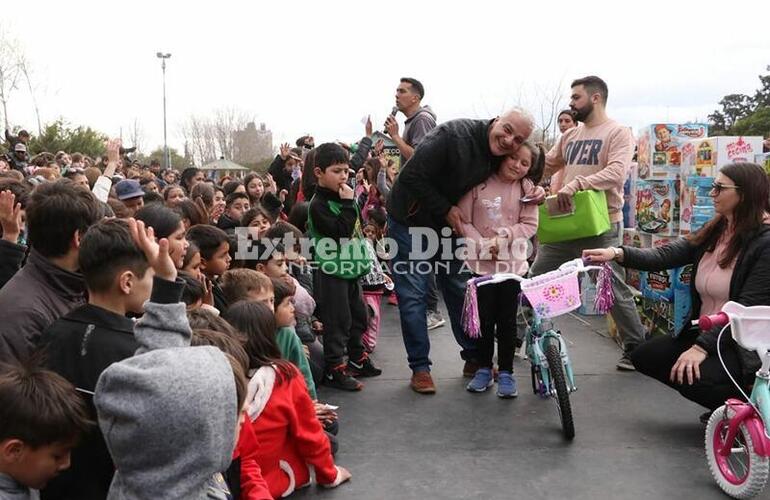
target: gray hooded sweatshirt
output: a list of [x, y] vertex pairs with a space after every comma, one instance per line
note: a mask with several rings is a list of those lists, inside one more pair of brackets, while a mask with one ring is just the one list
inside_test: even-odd
[[8, 475], [0, 473], [0, 500], [39, 500], [39, 492], [21, 485]]
[[116, 467], [108, 499], [136, 499], [193, 500], [225, 497], [218, 493], [212, 477], [228, 468], [235, 445], [235, 430], [238, 415], [234, 377], [230, 364], [224, 354], [215, 347], [190, 347], [191, 332], [183, 303], [179, 302], [182, 286], [155, 278], [151, 300], [145, 304], [145, 313], [135, 326], [135, 337], [141, 346], [133, 357], [111, 365], [101, 375], [97, 384], [94, 399], [100, 427]]

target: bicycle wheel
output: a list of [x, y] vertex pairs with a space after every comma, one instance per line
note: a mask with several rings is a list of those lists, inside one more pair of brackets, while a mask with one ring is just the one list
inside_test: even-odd
[[560, 350], [560, 344], [557, 338], [549, 337], [545, 340], [545, 354], [553, 386], [556, 392], [555, 399], [556, 399], [562, 426], [563, 435], [568, 440], [572, 440], [575, 435], [575, 431], [569, 396]]
[[759, 456], [755, 451], [751, 436], [744, 423], [740, 425], [738, 432], [730, 445], [731, 451], [728, 456], [721, 456], [718, 451], [723, 445], [727, 436], [729, 423], [735, 412], [729, 407], [722, 406], [711, 415], [707, 426], [705, 438], [705, 446], [708, 464], [712, 475], [721, 489], [730, 496], [741, 499], [753, 498], [763, 490], [768, 478], [768, 474], [770, 467], [770, 458]]

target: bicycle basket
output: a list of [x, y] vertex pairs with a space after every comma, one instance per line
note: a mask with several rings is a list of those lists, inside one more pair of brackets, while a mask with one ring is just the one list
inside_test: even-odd
[[577, 309], [581, 305], [578, 278], [579, 269], [575, 268], [566, 268], [549, 272], [530, 279], [523, 280], [521, 284], [522, 291], [538, 318], [542, 319], [555, 317]]
[[770, 306], [756, 306], [746, 307], [731, 301], [725, 304], [722, 309], [730, 318], [731, 334], [735, 341], [742, 347], [753, 352], [759, 348], [767, 348], [770, 343], [767, 333], [770, 326]]

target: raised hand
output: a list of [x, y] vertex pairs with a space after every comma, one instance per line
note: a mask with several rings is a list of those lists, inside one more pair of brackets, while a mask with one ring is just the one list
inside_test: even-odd
[[177, 276], [177, 270], [172, 258], [169, 256], [169, 244], [168, 239], [163, 238], [156, 242], [153, 228], [146, 228], [143, 221], [138, 221], [133, 218], [129, 218], [128, 221], [130, 232], [134, 241], [144, 254], [148, 262], [155, 272], [156, 276], [169, 281], [175, 281]]
[[373, 150], [373, 156], [378, 157], [383, 153], [384, 147], [384, 140], [382, 139], [378, 139], [378, 140], [375, 144]]
[[290, 154], [290, 145], [287, 143], [282, 143], [280, 147], [280, 151], [279, 153], [281, 158], [285, 161], [287, 160]]
[[15, 202], [15, 196], [11, 191], [7, 190], [0, 193], [0, 227], [2, 227], [3, 233], [2, 239], [15, 244], [18, 240], [21, 229], [21, 204]]
[[119, 138], [114, 138], [107, 141], [106, 147], [106, 151], [108, 159], [108, 162], [115, 162], [117, 163], [120, 157], [119, 153], [122, 142]]

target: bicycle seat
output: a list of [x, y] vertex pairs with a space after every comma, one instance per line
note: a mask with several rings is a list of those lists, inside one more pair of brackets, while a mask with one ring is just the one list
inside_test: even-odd
[[722, 307], [722, 311], [726, 313], [730, 319], [730, 323], [732, 336], [737, 343], [744, 348], [752, 351], [767, 352], [770, 348], [770, 306], [751, 306], [747, 307], [733, 301], [729, 301]]

